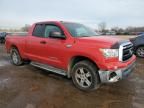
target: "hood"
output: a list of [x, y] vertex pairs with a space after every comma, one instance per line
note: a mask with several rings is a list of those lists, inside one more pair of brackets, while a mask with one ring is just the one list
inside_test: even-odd
[[75, 40], [77, 40], [83, 43], [83, 42], [86, 43], [91, 44], [95, 44], [108, 48], [112, 47], [114, 44], [119, 43], [123, 41], [124, 41], [124, 40], [117, 37], [107, 36], [95, 36], [91, 37], [80, 37]]

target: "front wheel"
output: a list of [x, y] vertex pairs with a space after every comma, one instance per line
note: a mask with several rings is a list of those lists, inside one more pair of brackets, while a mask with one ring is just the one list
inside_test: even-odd
[[90, 91], [95, 89], [99, 87], [99, 83], [100, 83], [98, 74], [97, 72], [98, 70], [94, 64], [89, 61], [85, 60], [83, 61], [81, 61], [74, 65], [73, 69], [72, 70], [72, 79], [75, 86], [80, 89], [84, 91]]
[[10, 52], [11, 62], [15, 65], [19, 66], [23, 64], [24, 63], [17, 49], [16, 48], [12, 48]]
[[137, 48], [136, 53], [137, 56], [140, 57], [144, 58], [144, 46], [141, 46]]

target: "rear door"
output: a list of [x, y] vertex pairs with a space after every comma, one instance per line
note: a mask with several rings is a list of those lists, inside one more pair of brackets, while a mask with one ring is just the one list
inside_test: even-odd
[[36, 24], [36, 25], [33, 31], [32, 36], [29, 36], [28, 40], [27, 41], [27, 54], [29, 58], [35, 61], [42, 62], [45, 60], [44, 55], [45, 57], [46, 44], [47, 44], [46, 40], [44, 36], [44, 29], [45, 25], [43, 24]]

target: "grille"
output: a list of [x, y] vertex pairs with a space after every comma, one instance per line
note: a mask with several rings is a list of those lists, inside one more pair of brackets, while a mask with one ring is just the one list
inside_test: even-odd
[[129, 42], [126, 43], [121, 45], [120, 46], [120, 53], [121, 57], [120, 55], [120, 61], [126, 61], [132, 57], [133, 53], [133, 44]]

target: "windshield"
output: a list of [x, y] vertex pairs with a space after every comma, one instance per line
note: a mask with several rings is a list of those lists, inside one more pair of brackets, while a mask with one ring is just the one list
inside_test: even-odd
[[68, 30], [73, 37], [85, 37], [98, 36], [98, 34], [93, 30], [92, 29], [81, 24], [75, 23], [63, 23], [64, 25]]

